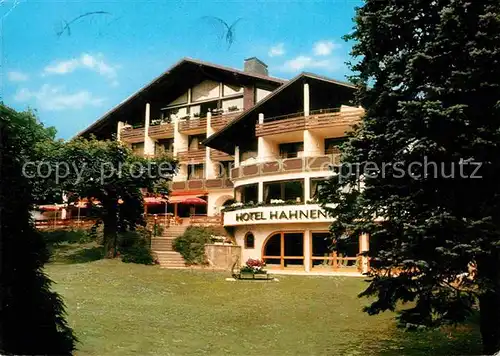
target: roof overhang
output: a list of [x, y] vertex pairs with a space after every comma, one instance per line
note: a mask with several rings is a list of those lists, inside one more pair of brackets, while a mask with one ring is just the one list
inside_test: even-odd
[[136, 109], [143, 110], [146, 102], [158, 100], [166, 101], [170, 100], [174, 100], [191, 86], [196, 84], [205, 79], [213, 79], [233, 81], [237, 81], [243, 83], [254, 83], [257, 81], [274, 89], [287, 81], [282, 79], [251, 73], [190, 58], [184, 58], [175, 64], [166, 71], [139, 90], [111, 109], [95, 122], [74, 137], [87, 136], [94, 133], [98, 136], [99, 131], [106, 127], [115, 130], [120, 117], [123, 117], [128, 111]]

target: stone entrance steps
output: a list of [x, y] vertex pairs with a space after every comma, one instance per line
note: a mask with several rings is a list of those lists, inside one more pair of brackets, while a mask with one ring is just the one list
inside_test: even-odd
[[165, 268], [182, 268], [186, 267], [185, 262], [182, 256], [178, 253], [174, 251], [154, 251], [154, 255], [155, 254], [160, 265], [160, 267]]
[[177, 252], [173, 250], [172, 244], [174, 239], [179, 236], [183, 234], [187, 227], [188, 226], [181, 226], [183, 225], [175, 226], [176, 225], [166, 228], [161, 236], [152, 238], [151, 243], [151, 250], [156, 256], [161, 268], [180, 268], [185, 267], [185, 263], [183, 257]]

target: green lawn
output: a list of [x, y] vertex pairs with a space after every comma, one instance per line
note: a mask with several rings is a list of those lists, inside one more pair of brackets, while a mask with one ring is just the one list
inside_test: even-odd
[[55, 289], [62, 294], [66, 302], [69, 320], [80, 341], [77, 355], [339, 355], [471, 355], [480, 353], [479, 338], [476, 329], [469, 326], [430, 332], [409, 333], [395, 328], [393, 314], [388, 313], [371, 317], [360, 311], [367, 301], [356, 297], [365, 284], [361, 278], [279, 276], [279, 282], [225, 281], [229, 274], [186, 270], [163, 270], [155, 266], [144, 266], [105, 260], [83, 263], [79, 260], [65, 259], [63, 263], [50, 263], [45, 270], [56, 283]]

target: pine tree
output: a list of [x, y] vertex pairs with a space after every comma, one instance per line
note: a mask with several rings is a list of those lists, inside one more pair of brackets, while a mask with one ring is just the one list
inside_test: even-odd
[[366, 310], [370, 315], [395, 308], [398, 302], [413, 302], [399, 314], [399, 321], [408, 328], [420, 325], [435, 326], [445, 322], [463, 322], [478, 305], [480, 312], [480, 326], [485, 354], [490, 354], [500, 350], [500, 218], [500, 58], [500, 2], [496, 0], [473, 1], [469, 0], [365, 0], [364, 5], [356, 10], [354, 31], [345, 39], [355, 41], [352, 53], [356, 60], [351, 64], [354, 74], [351, 80], [359, 86], [357, 100], [366, 110], [366, 115], [344, 148], [340, 174], [332, 178], [321, 193], [322, 203], [335, 203], [333, 211], [338, 217], [332, 226], [334, 236], [346, 234], [355, 239], [362, 231], [371, 234], [371, 262], [370, 285], [362, 295], [378, 297]]
[[29, 130], [30, 125], [34, 123], [31, 113], [17, 113], [1, 104], [0, 109], [0, 221], [1, 225], [0, 242], [1, 262], [0, 281], [1, 285], [0, 296], [0, 354], [22, 354], [67, 355], [72, 354], [76, 340], [71, 329], [65, 321], [64, 303], [58, 294], [50, 290], [52, 281], [43, 273], [43, 266], [47, 261], [49, 256], [41, 235], [35, 230], [30, 214], [32, 207], [31, 183], [22, 175], [22, 168], [26, 153], [31, 149], [34, 142], [40, 137], [36, 135], [44, 130], [39, 127]]

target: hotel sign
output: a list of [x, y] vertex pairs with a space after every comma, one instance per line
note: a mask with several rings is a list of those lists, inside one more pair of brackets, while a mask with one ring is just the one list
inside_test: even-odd
[[324, 210], [318, 205], [314, 204], [310, 205], [294, 205], [271, 207], [273, 206], [244, 209], [228, 212], [224, 214], [224, 225], [231, 226], [242, 225], [265, 224], [288, 223], [330, 222], [331, 222], [335, 219], [328, 212]]

